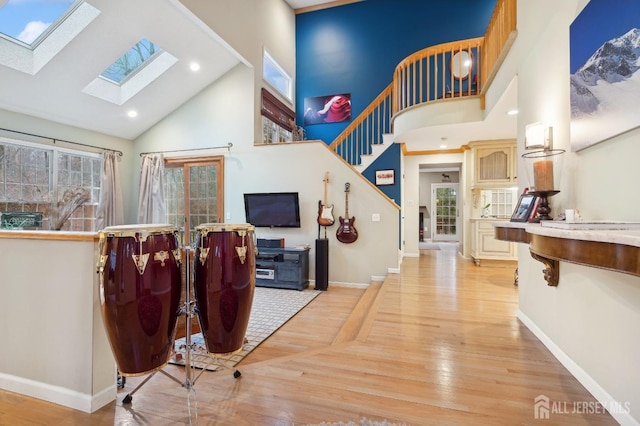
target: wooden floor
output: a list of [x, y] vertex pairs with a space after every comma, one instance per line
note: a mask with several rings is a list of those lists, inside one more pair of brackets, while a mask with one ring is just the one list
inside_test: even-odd
[[[551, 413], [549, 420], [537, 420], [534, 416], [534, 399], [542, 394], [569, 412], [575, 403], [594, 402], [593, 398], [516, 318], [518, 288], [513, 283], [513, 269], [478, 267], [447, 250], [424, 250], [419, 258], [405, 258], [399, 275], [389, 275], [384, 283], [374, 283], [368, 290], [331, 286], [238, 365], [243, 377], [235, 380], [230, 372], [204, 373], [189, 391], [161, 374], [155, 376], [135, 394], [131, 404], [123, 405], [121, 400], [141, 379], [129, 378], [117, 401], [91, 415], [7, 392], [0, 392], [0, 425], [171, 425], [190, 424], [211, 425], [300, 425], [324, 422], [355, 421], [364, 418], [416, 425], [598, 425], [617, 424], [608, 414]], [[169, 366], [166, 370], [183, 380], [185, 374], [179, 367]]]

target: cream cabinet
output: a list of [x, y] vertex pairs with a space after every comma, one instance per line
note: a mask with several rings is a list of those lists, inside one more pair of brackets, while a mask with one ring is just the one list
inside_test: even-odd
[[470, 144], [473, 150], [474, 170], [474, 186], [509, 185], [517, 183], [517, 147], [515, 141], [510, 140], [502, 142], [479, 142]]
[[497, 221], [496, 219], [471, 219], [472, 228], [471, 237], [472, 235], [471, 255], [476, 265], [480, 266], [483, 261], [491, 261], [495, 264], [495, 261], [517, 261], [516, 247], [515, 243], [495, 239], [495, 233], [493, 223]]

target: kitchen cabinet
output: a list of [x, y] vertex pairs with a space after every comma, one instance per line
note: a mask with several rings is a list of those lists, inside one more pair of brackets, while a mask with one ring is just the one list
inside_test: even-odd
[[472, 230], [471, 234], [472, 238], [471, 252], [471, 256], [477, 266], [481, 266], [482, 262], [495, 264], [499, 262], [508, 265], [517, 260], [516, 244], [512, 242], [499, 240], [495, 239], [495, 232], [493, 224], [499, 221], [494, 218], [482, 218], [478, 219], [471, 219]]
[[484, 187], [500, 185], [511, 185], [517, 183], [517, 148], [515, 140], [506, 140], [508, 141], [488, 142], [485, 141], [469, 144], [473, 151], [474, 169], [474, 186], [479, 187]]

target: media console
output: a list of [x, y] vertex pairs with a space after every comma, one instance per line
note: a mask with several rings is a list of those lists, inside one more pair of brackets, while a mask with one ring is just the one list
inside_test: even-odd
[[273, 248], [259, 247], [256, 259], [256, 286], [267, 287], [302, 290], [308, 287], [309, 283], [309, 248]]

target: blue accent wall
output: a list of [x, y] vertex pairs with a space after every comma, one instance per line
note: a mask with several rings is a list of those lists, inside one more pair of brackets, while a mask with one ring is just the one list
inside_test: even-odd
[[361, 174], [370, 181], [375, 184], [375, 172], [378, 170], [386, 170], [393, 169], [395, 172], [395, 180], [393, 185], [388, 185], [378, 186], [379, 189], [396, 202], [396, 204], [401, 205], [401, 199], [400, 182], [402, 178], [399, 167], [401, 154], [401, 144], [393, 144], [366, 169]]
[[[299, 126], [304, 124], [304, 98], [346, 93], [351, 93], [353, 119], [392, 81], [395, 68], [402, 59], [423, 48], [442, 43], [483, 36], [486, 30], [497, 0], [367, 0], [357, 3], [296, 15], [296, 120]], [[320, 139], [329, 145], [350, 122], [305, 125], [307, 139]]]

